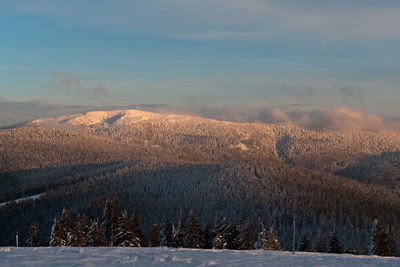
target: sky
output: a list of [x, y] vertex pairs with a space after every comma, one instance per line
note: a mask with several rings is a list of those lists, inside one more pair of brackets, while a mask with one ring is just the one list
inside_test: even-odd
[[[399, 108], [400, 90], [400, 1], [389, 0], [180, 0], [0, 0], [0, 126], [37, 118], [99, 109], [136, 108], [152, 110], [172, 110], [199, 114], [217, 118], [246, 120], [279, 111], [289, 117], [300, 112], [310, 114], [317, 111], [349, 113], [352, 118], [355, 112], [364, 119], [374, 115], [386, 121], [400, 120]], [[270, 122], [265, 116], [260, 121]]]

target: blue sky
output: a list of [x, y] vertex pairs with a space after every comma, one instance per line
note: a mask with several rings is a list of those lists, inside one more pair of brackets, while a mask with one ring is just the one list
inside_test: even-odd
[[[77, 107], [70, 111], [144, 104], [163, 104], [183, 107], [196, 105], [206, 107], [283, 107], [321, 108], [343, 106], [396, 119], [399, 113], [398, 102], [400, 95], [400, 30], [400, 5], [399, 1], [371, 0], [326, 1], [308, 0], [300, 1], [278, 0], [162, 0], [135, 1], [121, 0], [1, 0], [0, 5], [0, 111], [3, 115], [0, 125], [49, 113], [65, 111], [65, 107]], [[11, 110], [12, 103], [29, 106], [30, 109]]]

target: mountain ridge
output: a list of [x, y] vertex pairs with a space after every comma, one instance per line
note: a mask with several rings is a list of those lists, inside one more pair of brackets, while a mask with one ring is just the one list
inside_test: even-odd
[[[270, 224], [275, 224], [285, 247], [289, 248], [292, 207], [293, 197], [297, 198], [298, 227], [314, 236], [319, 231], [336, 231], [346, 237], [345, 243], [365, 244], [372, 221], [377, 217], [394, 229], [400, 226], [400, 187], [396, 177], [400, 177], [400, 139], [395, 133], [385, 132], [380, 133], [359, 131], [333, 131], [321, 132], [304, 129], [294, 125], [280, 124], [269, 125], [249, 123], [225, 122], [197, 117], [134, 111], [116, 111], [62, 116], [55, 118], [35, 120], [18, 127], [0, 130], [0, 202], [41, 194], [39, 199], [10, 204], [0, 207], [0, 221], [11, 221], [4, 233], [0, 233], [0, 245], [10, 243], [13, 238], [12, 233], [17, 230], [23, 235], [27, 232], [23, 225], [15, 226], [17, 218], [24, 216], [27, 224], [39, 219], [44, 231], [48, 231], [55, 216], [64, 208], [94, 217], [100, 215], [105, 198], [116, 198], [120, 203], [120, 210], [136, 207], [144, 216], [143, 220], [147, 225], [153, 219], [160, 223], [163, 216], [177, 218], [179, 209], [187, 211], [193, 208], [204, 215], [203, 223], [210, 224], [220, 212], [237, 222], [244, 217], [256, 222], [258, 217], [262, 217]], [[366, 165], [379, 171], [383, 177], [366, 169]], [[371, 173], [371, 178], [364, 178], [366, 171]], [[375, 160], [375, 165], [369, 164], [369, 160]]]

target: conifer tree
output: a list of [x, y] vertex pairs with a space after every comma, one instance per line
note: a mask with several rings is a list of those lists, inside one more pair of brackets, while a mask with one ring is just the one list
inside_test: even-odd
[[59, 225], [59, 232], [60, 246], [65, 246], [69, 245], [69, 240], [71, 239], [72, 225], [72, 220], [70, 219], [70, 215], [68, 210], [67, 209], [63, 209], [62, 212], [62, 216], [58, 223]]
[[185, 237], [185, 247], [190, 248], [200, 248], [202, 247], [201, 232], [200, 228], [196, 215], [193, 210], [191, 210], [189, 215], [188, 224]]
[[396, 252], [396, 247], [395, 242], [388, 232], [385, 231], [379, 221], [376, 225], [375, 231], [373, 235], [373, 239], [372, 250], [373, 255], [384, 256], [395, 256]]
[[37, 223], [33, 223], [30, 227], [29, 230], [28, 235], [29, 233], [29, 237], [26, 241], [27, 246], [33, 247], [37, 247], [40, 246], [40, 238], [39, 227]]
[[151, 228], [151, 230], [149, 234], [149, 247], [159, 247], [161, 243], [160, 231], [159, 226], [158, 224], [153, 224]]
[[299, 246], [299, 251], [305, 251], [309, 252], [312, 251], [313, 247], [312, 249], [312, 244], [308, 236], [308, 233], [304, 233], [302, 236]]
[[70, 241], [70, 245], [73, 246], [78, 247], [82, 247], [86, 246], [86, 240], [88, 232], [88, 228], [86, 222], [86, 220], [83, 216], [83, 218], [78, 214], [75, 219], [75, 225], [72, 232], [72, 240]]
[[168, 218], [166, 218], [163, 225], [163, 238], [162, 245], [166, 247], [172, 247], [174, 246], [173, 241], [173, 228], [172, 224]]
[[376, 218], [373, 222], [372, 229], [371, 227], [370, 233], [370, 237], [368, 248], [368, 255], [373, 255], [374, 251], [373, 251], [375, 246], [374, 241], [374, 236], [376, 232], [376, 229], [378, 224], [378, 220]]
[[61, 233], [61, 227], [57, 218], [54, 218], [54, 221], [51, 229], [50, 240], [50, 246], [63, 246], [61, 238], [60, 239]]
[[241, 227], [241, 229], [240, 234], [239, 234], [237, 242], [238, 249], [245, 250], [255, 249], [254, 248], [254, 232], [252, 224], [248, 221]]
[[239, 234], [239, 232], [236, 226], [237, 225], [231, 225], [230, 223], [226, 229], [224, 233], [223, 232], [224, 239], [226, 242], [226, 248], [229, 249], [238, 249], [237, 239]]
[[202, 238], [203, 244], [202, 248], [205, 249], [212, 249], [213, 245], [213, 239], [211, 231], [210, 232], [210, 227], [207, 225], [202, 232]]
[[227, 218], [224, 217], [221, 222], [218, 217], [216, 220], [215, 225], [215, 231], [213, 243], [213, 248], [216, 249], [225, 249], [227, 248], [226, 235], [225, 237], [226, 230], [229, 226]]
[[118, 215], [116, 206], [115, 202], [107, 198], [103, 212], [102, 221], [101, 226], [105, 229], [105, 233], [107, 241], [108, 246], [112, 246], [113, 240], [114, 231], [115, 231], [117, 227]]
[[334, 232], [331, 237], [329, 247], [329, 251], [330, 253], [334, 253], [338, 254], [343, 253], [343, 248], [340, 241], [339, 237], [337, 236], [335, 232]]
[[259, 228], [257, 236], [257, 240], [255, 246], [256, 249], [266, 249], [267, 239], [267, 230], [266, 230], [263, 222], [261, 218], [260, 217], [258, 221], [259, 225]]
[[132, 227], [132, 229], [134, 237], [134, 242], [136, 247], [138, 247], [145, 246], [143, 233], [142, 232], [139, 216], [136, 210], [134, 210], [131, 217], [130, 221], [130, 227]]
[[[115, 244], [120, 247], [140, 247], [141, 245], [142, 240], [138, 237], [135, 234], [135, 230], [137, 231], [137, 229], [135, 229], [134, 217], [133, 215], [130, 219], [127, 212], [125, 211], [124, 211], [118, 221], [118, 224], [117, 233], [115, 237]], [[141, 234], [141, 229], [140, 232]]]
[[276, 233], [273, 227], [271, 225], [268, 230], [266, 236], [266, 240], [264, 245], [264, 249], [269, 250], [281, 250], [281, 246]]
[[314, 250], [321, 253], [326, 252], [327, 244], [325, 236], [320, 233], [319, 233], [316, 238], [314, 246]]
[[178, 232], [174, 225], [172, 225], [172, 247], [177, 248], [178, 248], [178, 244], [177, 233]]
[[176, 243], [177, 247], [184, 247], [185, 243], [186, 231], [186, 221], [184, 217], [183, 211], [181, 209], [179, 219], [178, 226], [176, 234]]
[[89, 227], [86, 241], [86, 245], [92, 247], [102, 246], [106, 246], [107, 242], [105, 235], [105, 231], [103, 227], [101, 227], [101, 225], [98, 219], [92, 221]]

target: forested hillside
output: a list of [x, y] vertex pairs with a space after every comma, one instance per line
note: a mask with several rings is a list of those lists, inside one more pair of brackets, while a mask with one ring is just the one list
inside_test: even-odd
[[224, 122], [187, 116], [160, 114], [137, 111], [117, 111], [113, 112], [96, 112], [35, 121], [20, 127], [0, 130], [0, 203], [42, 193], [41, 198], [0, 206], [0, 245], [11, 245], [18, 230], [22, 239], [26, 239], [29, 226], [35, 222], [39, 223], [43, 244], [48, 244], [50, 227], [54, 219], [65, 207], [75, 214], [86, 214], [91, 218], [100, 217], [107, 197], [117, 200], [119, 212], [136, 208], [141, 215], [141, 221], [147, 233], [152, 223], [162, 224], [162, 220], [166, 217], [176, 220], [181, 209], [185, 212], [194, 209], [200, 216], [202, 225], [213, 225], [216, 216], [223, 214], [235, 224], [247, 219], [256, 224], [259, 217], [276, 229], [283, 248], [290, 248], [292, 216], [294, 206], [298, 233], [298, 243], [303, 233], [314, 239], [320, 233], [337, 233], [346, 248], [355, 247], [357, 251], [366, 252], [374, 219], [378, 219], [393, 235], [396, 240], [400, 241], [400, 219], [399, 162], [400, 138], [396, 133], [388, 132], [379, 133], [351, 131], [317, 132], [306, 130], [290, 125], [271, 125]]

